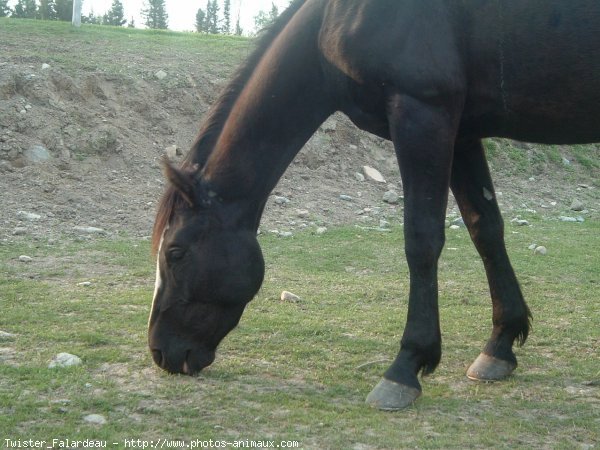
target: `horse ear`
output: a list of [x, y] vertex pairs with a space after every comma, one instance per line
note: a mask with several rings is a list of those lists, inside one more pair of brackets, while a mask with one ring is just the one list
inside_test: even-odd
[[176, 168], [166, 157], [163, 161], [163, 169], [166, 177], [171, 184], [178, 190], [190, 207], [194, 207], [198, 205], [198, 200], [196, 190], [196, 177], [200, 167], [196, 163], [189, 169], [182, 169]]

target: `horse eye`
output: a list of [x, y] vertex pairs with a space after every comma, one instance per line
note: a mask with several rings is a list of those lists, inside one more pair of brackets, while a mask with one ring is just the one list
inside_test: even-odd
[[183, 248], [179, 247], [173, 247], [169, 249], [167, 253], [168, 259], [172, 261], [176, 261], [181, 260], [184, 256], [186, 252], [187, 251]]

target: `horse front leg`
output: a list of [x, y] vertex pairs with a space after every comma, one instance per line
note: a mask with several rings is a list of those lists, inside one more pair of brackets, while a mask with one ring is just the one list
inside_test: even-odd
[[452, 172], [451, 187], [470, 235], [483, 261], [488, 280], [493, 308], [493, 327], [492, 334], [483, 351], [467, 371], [467, 376], [472, 380], [493, 381], [502, 379], [510, 375], [518, 364], [512, 348], [515, 339], [523, 344], [528, 335], [530, 312], [525, 302], [505, 248], [503, 222], [497, 202], [481, 141], [477, 139], [471, 140], [459, 140], [456, 145]]
[[405, 408], [415, 401], [422, 391], [418, 378], [419, 371], [426, 375], [434, 371], [441, 359], [441, 335], [439, 322], [437, 266], [445, 238], [445, 216], [449, 187], [452, 159], [460, 102], [453, 103], [449, 106], [433, 106], [409, 96], [397, 95], [390, 100], [388, 114], [390, 129], [401, 171], [405, 200], [404, 220], [405, 250], [410, 273], [410, 287], [407, 320], [401, 343], [400, 351], [380, 382], [367, 397], [367, 403], [379, 409], [394, 410]]

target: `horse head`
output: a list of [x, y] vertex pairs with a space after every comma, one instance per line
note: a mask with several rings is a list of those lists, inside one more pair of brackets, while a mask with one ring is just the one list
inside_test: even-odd
[[165, 173], [170, 185], [160, 206], [158, 216], [165, 219], [156, 221], [154, 235], [157, 257], [156, 283], [149, 323], [148, 341], [154, 361], [163, 369], [175, 373], [195, 374], [214, 361], [216, 348], [224, 337], [237, 325], [246, 306], [259, 290], [264, 274], [264, 261], [256, 237], [256, 230], [249, 226], [242, 226], [236, 218], [235, 208], [226, 204], [204, 183], [198, 165], [179, 169], [166, 162]]

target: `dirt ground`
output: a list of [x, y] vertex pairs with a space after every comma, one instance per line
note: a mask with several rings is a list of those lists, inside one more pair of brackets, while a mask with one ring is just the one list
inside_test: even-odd
[[[120, 75], [93, 69], [66, 68], [37, 56], [28, 57], [13, 48], [6, 58], [0, 59], [0, 190], [0, 235], [6, 240], [17, 234], [56, 239], [65, 234], [122, 233], [142, 237], [150, 235], [157, 200], [165, 187], [159, 161], [169, 146], [177, 146], [176, 160], [181, 159], [194, 138], [203, 115], [227, 81], [228, 71], [217, 77], [212, 70], [191, 72], [192, 62], [167, 72], [162, 80], [155, 75], [154, 67], [170, 67], [169, 51], [155, 54], [152, 66], [143, 73], [135, 61], [128, 61]], [[383, 202], [383, 194], [390, 189], [401, 194], [400, 178], [391, 143], [357, 130], [343, 115], [335, 115], [326, 122], [299, 154], [272, 194], [287, 198], [289, 202], [277, 204], [273, 196], [269, 201], [261, 227], [262, 231], [294, 232], [300, 229], [349, 224], [372, 227], [401, 222], [402, 201], [393, 205]], [[523, 211], [533, 210], [558, 217], [576, 197], [580, 197], [591, 217], [598, 212], [598, 190], [590, 170], [578, 174], [574, 168], [566, 176], [552, 168], [545, 173], [508, 176], [504, 166], [495, 171], [499, 198], [507, 222]], [[379, 170], [387, 182], [382, 184], [362, 177], [365, 164]], [[457, 215], [457, 210], [451, 200], [449, 216]]]

